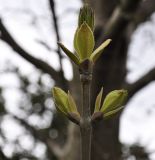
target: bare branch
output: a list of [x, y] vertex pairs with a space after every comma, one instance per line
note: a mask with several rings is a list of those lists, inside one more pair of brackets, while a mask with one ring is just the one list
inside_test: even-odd
[[[137, 21], [137, 24], [142, 22], [146, 20], [155, 10], [155, 1], [153, 0], [141, 1], [143, 0], [121, 0], [120, 4], [117, 6], [108, 22], [106, 24], [104, 32], [98, 41], [98, 43], [108, 38], [116, 39], [120, 34], [120, 32], [123, 32], [126, 28], [130, 22], [134, 22]], [[155, 69], [152, 69], [152, 70], [136, 82], [133, 84], [127, 84], [126, 87], [128, 89], [129, 93], [128, 99], [130, 99], [136, 92], [155, 79]]]
[[108, 38], [113, 38], [120, 34], [120, 32], [124, 31], [129, 23], [133, 18], [134, 15], [136, 11], [139, 6], [139, 5], [142, 0], [121, 0], [120, 4], [117, 6], [108, 22], [107, 23], [105, 27], [104, 33], [101, 36], [99, 40], [99, 43], [104, 40]]
[[134, 83], [132, 84], [128, 84], [124, 85], [127, 87], [125, 87], [128, 91], [129, 92], [128, 99], [130, 99], [133, 95], [134, 97], [135, 92], [136, 94], [137, 92], [138, 91], [144, 87], [149, 83], [154, 80], [155, 80], [155, 68], [154, 68], [151, 70], [145, 75]]
[[49, 51], [57, 52], [56, 51], [56, 50], [50, 47], [47, 43], [42, 40], [40, 40], [36, 39], [36, 42], [43, 46]]
[[[60, 42], [60, 37], [58, 24], [58, 20], [56, 14], [55, 8], [55, 4], [54, 0], [49, 0], [50, 7], [51, 9], [52, 15], [54, 26], [55, 31], [56, 35], [57, 42]], [[59, 45], [57, 45], [57, 52], [59, 56], [59, 60], [62, 73], [63, 73], [62, 65], [62, 61], [61, 61], [63, 57], [61, 53], [61, 51]]]
[[145, 21], [149, 18], [150, 18], [151, 15], [154, 11], [155, 13], [155, 1], [153, 0], [146, 0], [144, 1], [142, 2], [144, 3], [141, 3], [139, 8], [138, 9], [134, 18], [134, 24], [137, 25]]
[[57, 85], [62, 86], [64, 88], [68, 88], [67, 85], [67, 81], [62, 76], [60, 71], [58, 72], [51, 67], [50, 65], [43, 61], [34, 57], [27, 52], [18, 44], [16, 42], [6, 28], [2, 22], [1, 18], [0, 21], [0, 28], [1, 34], [0, 38], [6, 42], [15, 52], [25, 59], [31, 63], [36, 67], [45, 73], [47, 73], [55, 80]]

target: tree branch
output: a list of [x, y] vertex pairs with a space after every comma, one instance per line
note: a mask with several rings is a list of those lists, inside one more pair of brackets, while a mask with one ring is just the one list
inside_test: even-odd
[[137, 11], [135, 16], [134, 17], [134, 23], [136, 26], [141, 23], [145, 21], [150, 17], [153, 12], [155, 12], [155, 1], [153, 0], [146, 0], [142, 2], [139, 7]]
[[0, 38], [4, 41], [18, 54], [29, 62], [33, 64], [36, 67], [45, 73], [48, 73], [56, 82], [56, 84], [66, 89], [68, 88], [67, 86], [67, 82], [64, 78], [64, 77], [61, 76], [61, 72], [59, 70], [59, 72], [55, 70], [49, 65], [45, 62], [41, 60], [34, 57], [28, 53], [18, 44], [16, 42], [6, 28], [3, 23], [1, 19], [0, 20], [0, 29], [1, 33]]
[[[120, 34], [120, 33], [124, 31], [130, 22], [136, 22], [137, 24], [142, 22], [146, 20], [155, 10], [155, 1], [153, 0], [141, 1], [143, 0], [121, 0], [120, 4], [117, 6], [108, 22], [107, 23], [105, 27], [104, 31], [101, 36], [99, 40], [98, 41], [98, 45], [102, 41], [108, 38], [117, 39], [117, 38]], [[136, 82], [133, 84], [126, 84], [126, 87], [129, 92], [128, 100], [139, 90], [149, 83], [155, 79], [155, 69], [152, 69], [152, 70]], [[137, 15], [139, 17], [136, 19]]]
[[128, 100], [133, 96], [134, 96], [135, 93], [144, 87], [149, 83], [154, 80], [155, 80], [155, 68], [153, 68], [153, 69], [149, 71], [149, 72], [134, 83], [132, 84], [126, 84], [125, 87], [128, 91], [129, 92], [128, 99]]
[[140, 0], [121, 0], [120, 4], [117, 6], [108, 22], [107, 23], [105, 27], [104, 31], [101, 36], [99, 40], [98, 39], [99, 43], [108, 38], [113, 38], [118, 37], [116, 36], [120, 34], [120, 32], [124, 31], [129, 23], [132, 21], [133, 21], [136, 25], [145, 21], [155, 10], [155, 1], [153, 0], [148, 0], [144, 1]]
[[142, 0], [121, 0], [120, 4], [117, 6], [108, 22], [107, 23], [105, 27], [104, 31], [99, 40], [99, 44], [100, 43], [104, 40], [108, 38], [113, 38], [117, 37], [120, 33], [120, 32], [124, 31], [124, 30], [132, 19], [136, 11], [139, 6], [139, 5]]
[[[49, 0], [49, 4], [51, 9], [53, 22], [54, 23], [54, 27], [56, 35], [57, 42], [60, 42], [60, 37], [58, 24], [58, 20], [56, 14], [55, 8], [55, 4], [54, 0]], [[63, 73], [62, 65], [62, 61], [61, 61], [63, 57], [61, 53], [60, 47], [57, 45], [57, 52], [59, 57], [59, 61], [62, 73]]]

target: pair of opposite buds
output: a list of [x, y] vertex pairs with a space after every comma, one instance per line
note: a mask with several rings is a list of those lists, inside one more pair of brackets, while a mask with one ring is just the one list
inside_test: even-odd
[[95, 62], [100, 56], [105, 47], [111, 42], [111, 39], [108, 39], [104, 42], [96, 49], [94, 50], [95, 43], [94, 36], [93, 31], [94, 33], [94, 13], [92, 9], [86, 4], [85, 4], [83, 8], [81, 8], [78, 21], [78, 26], [74, 36], [74, 44], [75, 54], [73, 53], [68, 49], [61, 43], [58, 43], [58, 44], [64, 52], [75, 64], [79, 66], [83, 61], [87, 59], [92, 62], [95, 63]]
[[[122, 106], [125, 101], [127, 97], [127, 91], [125, 90], [115, 90], [111, 92], [107, 95], [102, 104], [103, 89], [103, 87], [96, 98], [94, 113], [92, 115], [91, 120], [94, 121], [98, 119], [103, 119], [107, 118], [116, 113], [121, 109], [124, 107]], [[58, 111], [59, 111], [62, 113], [72, 121], [77, 124], [81, 123], [80, 122], [81, 117], [79, 112], [78, 111], [77, 106], [74, 100], [69, 91], [68, 92], [68, 93], [65, 92], [61, 89], [57, 87], [54, 87], [52, 90], [54, 102]]]

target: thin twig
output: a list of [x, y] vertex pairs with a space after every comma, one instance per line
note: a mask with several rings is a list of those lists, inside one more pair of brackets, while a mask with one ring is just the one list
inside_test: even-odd
[[[54, 0], [49, 0], [51, 10], [52, 14], [52, 15], [54, 26], [55, 31], [56, 35], [57, 42], [60, 42], [61, 39], [60, 38], [59, 29], [58, 24], [58, 20], [56, 14], [55, 8], [55, 4]], [[57, 44], [57, 52], [59, 57], [60, 69], [63, 74], [62, 60], [63, 57], [59, 46]]]
[[58, 85], [62, 87], [63, 88], [67, 89], [68, 87], [67, 81], [66, 80], [62, 75], [60, 71], [57, 71], [54, 69], [47, 63], [46, 62], [35, 57], [30, 54], [19, 45], [14, 39], [7, 29], [3, 23], [3, 22], [0, 17], [0, 28], [1, 34], [0, 39], [1, 39], [7, 43], [15, 52], [16, 53], [29, 62], [39, 69], [45, 73], [47, 73], [54, 79], [57, 84]]
[[91, 152], [91, 141], [92, 127], [91, 122], [90, 101], [90, 95], [91, 91], [90, 90], [92, 78], [92, 69], [91, 65], [89, 61], [85, 61], [82, 65], [81, 67], [80, 74], [80, 78], [82, 86], [82, 107], [81, 120], [80, 124], [81, 138], [81, 146], [82, 160], [90, 160]]

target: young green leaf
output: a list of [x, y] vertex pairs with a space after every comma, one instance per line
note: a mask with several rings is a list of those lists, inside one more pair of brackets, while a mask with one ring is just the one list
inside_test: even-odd
[[69, 108], [68, 106], [70, 112], [71, 112], [75, 113], [79, 115], [79, 112], [77, 111], [77, 107], [75, 102], [69, 91], [68, 92], [68, 102], [69, 106], [68, 104]]
[[94, 62], [99, 58], [106, 46], [107, 47], [111, 41], [111, 39], [108, 39], [100, 45], [95, 51], [91, 54], [90, 59], [91, 60]]
[[75, 33], [74, 45], [77, 52], [79, 56], [81, 61], [82, 61], [88, 58], [88, 60], [93, 51], [95, 42], [94, 43], [94, 38], [93, 33], [88, 25], [84, 22], [79, 29], [78, 28], [76, 35]]
[[67, 56], [77, 65], [79, 65], [79, 58], [69, 50], [61, 43], [58, 43], [58, 44]]
[[77, 28], [75, 33], [74, 36], [74, 48], [78, 57], [81, 58], [79, 56], [79, 52], [80, 52], [78, 48], [77, 41], [77, 34], [79, 30], [79, 28]]
[[100, 111], [101, 103], [103, 92], [103, 88], [102, 86], [101, 90], [98, 95], [96, 99], [95, 105], [95, 109], [94, 112], [99, 112]]
[[107, 95], [101, 108], [101, 110], [104, 114], [109, 112], [110, 111], [114, 110], [122, 106], [127, 97], [127, 91], [125, 90], [115, 90], [111, 92]]
[[124, 106], [122, 106], [120, 107], [115, 109], [104, 114], [104, 118], [109, 118], [110, 117], [122, 109], [123, 109]]
[[68, 97], [66, 93], [61, 89], [57, 87], [54, 87], [52, 90], [53, 98], [56, 106], [58, 110], [59, 110], [66, 115], [67, 115], [68, 111]]

